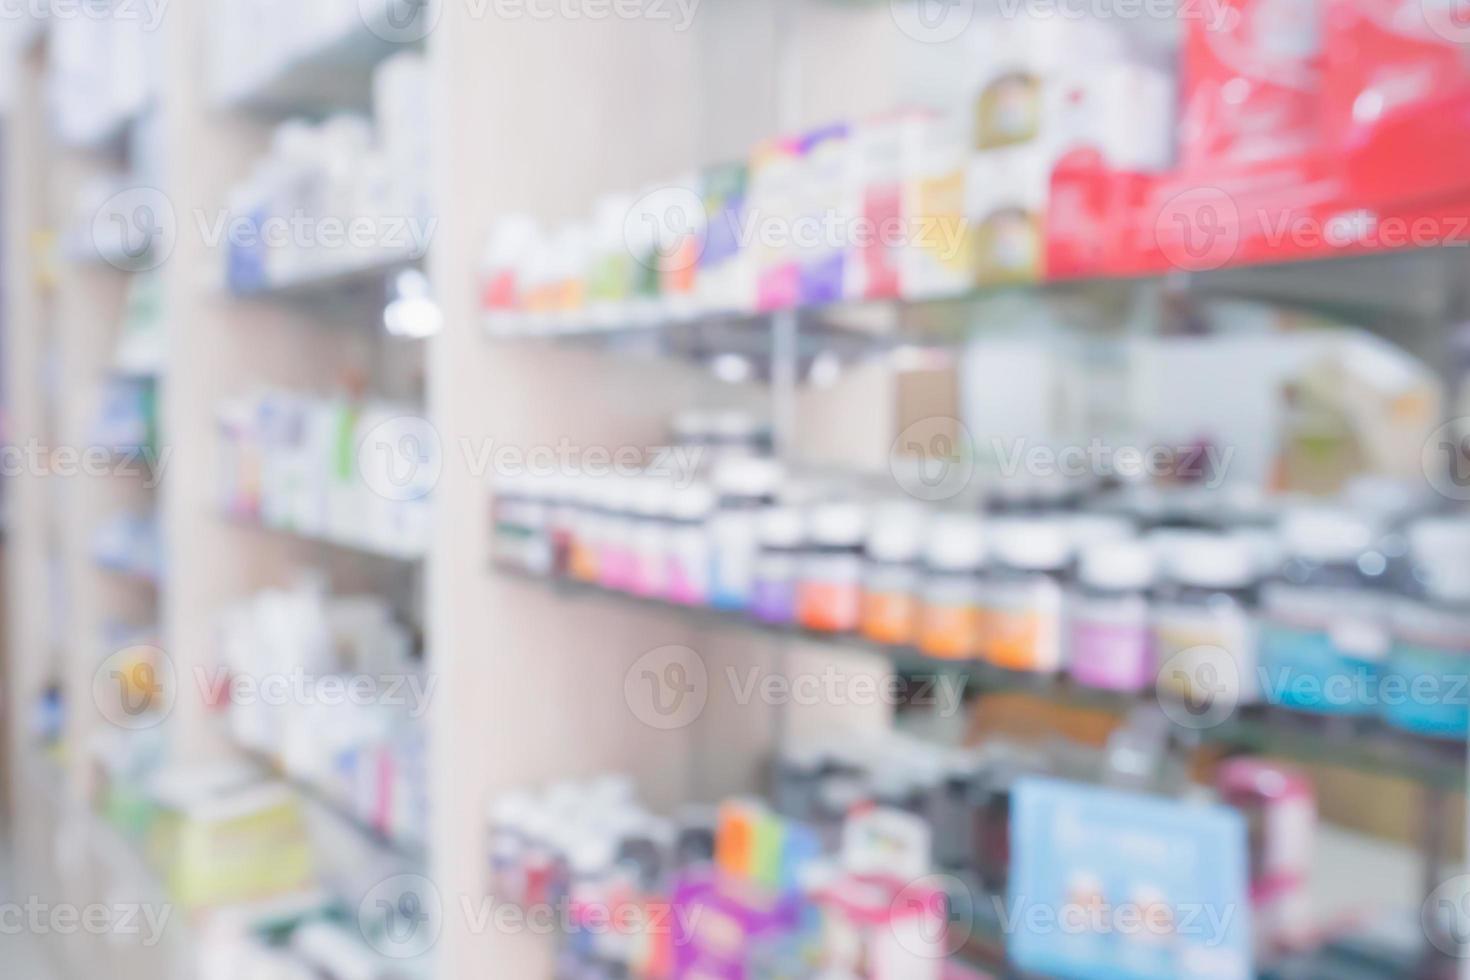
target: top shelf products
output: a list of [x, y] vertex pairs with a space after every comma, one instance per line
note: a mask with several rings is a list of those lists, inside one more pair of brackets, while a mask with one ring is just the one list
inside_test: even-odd
[[228, 283], [234, 293], [250, 295], [422, 256], [436, 227], [429, 205], [426, 120], [421, 108], [427, 99], [426, 65], [419, 55], [405, 52], [381, 64], [374, 73], [373, 119], [351, 114], [336, 115], [317, 125], [294, 119], [276, 128], [270, 152], [230, 194], [227, 229]]
[[[482, 261], [482, 307], [492, 333], [533, 334], [657, 324], [694, 317], [750, 314], [865, 300], [924, 300], [960, 296], [974, 289], [1082, 277], [1135, 276], [1458, 243], [1467, 231], [1447, 216], [1463, 212], [1470, 188], [1464, 177], [1470, 135], [1445, 136], [1440, 113], [1470, 111], [1470, 76], [1449, 40], [1436, 34], [1398, 36], [1368, 14], [1366, 0], [1330, 0], [1318, 6], [1285, 0], [1231, 0], [1223, 27], [1188, 18], [1177, 72], [1183, 97], [1176, 99], [1174, 73], [1133, 54], [1115, 27], [1095, 21], [977, 18], [975, 52], [949, 88], [965, 97], [940, 108], [907, 109], [766, 139], [745, 158], [603, 198], [586, 221], [546, 228], [529, 215], [506, 216], [491, 232]], [[1388, 80], [1426, 72], [1444, 86], [1402, 97]], [[1343, 102], [1365, 108], [1345, 121], [1336, 107]], [[1311, 193], [1282, 195], [1281, 186], [1311, 188]]]

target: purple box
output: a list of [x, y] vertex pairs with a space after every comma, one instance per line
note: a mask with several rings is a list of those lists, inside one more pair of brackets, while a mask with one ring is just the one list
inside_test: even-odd
[[801, 898], [796, 894], [777, 895], [746, 882], [708, 872], [687, 876], [674, 890], [676, 921], [688, 923], [688, 930], [674, 948], [674, 980], [746, 980], [751, 949], [779, 940], [794, 932], [800, 924]]

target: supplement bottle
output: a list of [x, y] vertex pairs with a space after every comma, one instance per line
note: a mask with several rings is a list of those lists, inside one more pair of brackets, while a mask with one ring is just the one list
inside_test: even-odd
[[636, 493], [635, 478], [615, 474], [602, 480], [603, 490], [600, 498], [601, 532], [598, 541], [598, 582], [603, 588], [621, 592], [631, 592], [636, 568], [633, 546], [635, 519], [632, 510]]
[[529, 479], [504, 477], [495, 482], [492, 512], [492, 560], [498, 566], [518, 571], [530, 571], [526, 566], [527, 543], [532, 533], [530, 519], [533, 510]]
[[549, 496], [549, 512], [548, 517], [553, 577], [564, 577], [569, 576], [573, 545], [576, 534], [578, 513], [577, 492], [577, 481], [569, 476], [552, 480], [548, 490]]
[[714, 473], [714, 482], [719, 501], [710, 523], [710, 534], [713, 551], [710, 581], [710, 605], [718, 609], [744, 611], [749, 605], [757, 549], [756, 527], [760, 512], [773, 505], [784, 474], [780, 464], [772, 460], [759, 458], [731, 458], [722, 461]]
[[1226, 720], [1238, 706], [1257, 702], [1259, 693], [1254, 615], [1257, 599], [1257, 560], [1250, 544], [1242, 539], [1203, 532], [1173, 537], [1168, 546], [1163, 570], [1166, 581], [1160, 589], [1154, 615], [1156, 655], [1159, 663], [1156, 686], [1160, 696], [1180, 704], [1203, 725]]
[[992, 534], [993, 561], [983, 583], [981, 620], [982, 658], [1005, 670], [1036, 674], [1052, 674], [1062, 667], [1062, 626], [1064, 583], [1071, 560], [1071, 546], [1064, 525], [1052, 518], [1010, 520], [998, 523]]
[[1379, 693], [1380, 714], [1387, 723], [1401, 729], [1430, 736], [1464, 740], [1470, 727], [1470, 616], [1470, 517], [1436, 517], [1417, 520], [1408, 530], [1412, 571], [1402, 596], [1394, 600], [1391, 620], [1393, 639]]
[[804, 551], [797, 592], [797, 614], [800, 625], [806, 629], [829, 633], [856, 632], [860, 624], [863, 562], [863, 543], [866, 535], [867, 515], [864, 507], [851, 503], [829, 503], [817, 506], [811, 512], [807, 545]]
[[604, 519], [603, 494], [605, 478], [596, 479], [583, 476], [578, 478], [573, 494], [576, 510], [575, 529], [571, 543], [569, 563], [570, 578], [588, 584], [596, 584], [599, 580], [599, 556]]
[[921, 512], [907, 504], [881, 507], [876, 514], [867, 539], [862, 598], [861, 629], [866, 638], [877, 643], [901, 646], [915, 645], [917, 638], [923, 524]]
[[1262, 692], [1266, 702], [1313, 713], [1359, 716], [1371, 713], [1381, 667], [1388, 648], [1386, 592], [1360, 566], [1359, 561], [1376, 537], [1373, 526], [1347, 510], [1321, 507], [1295, 511], [1287, 516], [1279, 529], [1287, 557], [1261, 588], [1260, 648]]
[[1140, 540], [1120, 540], [1091, 546], [1082, 552], [1077, 581], [1068, 601], [1068, 656], [1071, 676], [1081, 685], [1100, 689], [1132, 693], [1147, 691], [1154, 681], [1155, 669], [1149, 592], [1156, 578], [1154, 553]]
[[632, 504], [633, 521], [632, 536], [632, 564], [629, 590], [635, 595], [646, 598], [660, 598], [667, 592], [668, 550], [672, 522], [671, 513], [674, 491], [673, 486], [662, 477], [642, 477], [635, 483]]
[[710, 487], [703, 483], [694, 483], [675, 491], [670, 507], [670, 525], [668, 533], [667, 571], [664, 598], [675, 604], [689, 606], [705, 606], [709, 604], [711, 559], [712, 551], [709, 523], [715, 507], [715, 496]]
[[805, 538], [802, 516], [797, 509], [786, 507], [772, 507], [761, 513], [757, 525], [758, 555], [756, 560], [749, 612], [758, 621], [773, 625], [788, 625], [795, 622], [797, 614], [797, 593], [800, 561]]
[[927, 655], [943, 659], [974, 659], [980, 654], [980, 628], [981, 576], [987, 555], [984, 525], [979, 518], [966, 515], [945, 515], [933, 522], [928, 533], [924, 554], [919, 627], [919, 648]]

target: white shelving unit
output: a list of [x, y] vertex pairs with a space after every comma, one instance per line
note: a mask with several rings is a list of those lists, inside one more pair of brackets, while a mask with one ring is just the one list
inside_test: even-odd
[[[647, 652], [670, 645], [696, 649], [712, 674], [728, 668], [885, 675], [893, 669], [886, 656], [671, 616], [657, 607], [595, 602], [489, 570], [490, 485], [479, 465], [484, 447], [651, 447], [665, 442], [667, 420], [688, 406], [756, 408], [775, 415], [788, 453], [862, 467], [884, 462], [901, 425], [891, 369], [882, 359], [849, 371], [831, 388], [796, 390], [787, 371], [772, 385], [715, 385], [704, 366], [668, 359], [616, 359], [593, 347], [487, 337], [481, 325], [476, 270], [493, 220], [520, 211], [550, 222], [588, 213], [596, 195], [744, 154], [763, 137], [886, 110], [894, 90], [888, 6], [784, 0], [706, 0], [687, 33], [664, 21], [477, 18], [475, 4], [445, 3], [422, 46], [432, 72], [432, 184], [439, 227], [422, 262], [447, 326], [422, 346], [389, 340], [351, 293], [371, 295], [384, 270], [339, 274], [239, 298], [220, 288], [226, 255], [203, 239], [196, 216], [220, 213], [230, 187], [266, 149], [272, 119], [367, 101], [368, 68], [402, 46], [363, 36], [299, 55], [255, 89], [216, 99], [207, 88], [209, 4], [171, 4], [163, 21], [162, 154], [179, 233], [161, 267], [169, 339], [160, 425], [171, 458], [158, 501], [167, 573], [156, 594], [163, 645], [181, 678], [210, 663], [222, 608], [263, 587], [286, 584], [307, 565], [324, 568], [337, 589], [389, 590], [415, 579], [437, 688], [431, 726], [432, 810], [428, 875], [448, 912], [437, 948], [437, 977], [550, 977], [550, 945], [539, 936], [481, 931], [460, 911], [485, 897], [484, 810], [500, 793], [613, 769], [631, 773], [653, 806], [712, 800], [755, 788], [779, 732], [876, 730], [892, 724], [887, 709], [779, 707], [737, 703], [729, 685], [711, 685], [711, 700], [696, 723], [671, 732], [645, 726], [624, 700], [624, 678]], [[443, 444], [444, 470], [434, 490], [435, 534], [423, 559], [405, 564], [229, 520], [218, 505], [216, 408], [222, 399], [261, 386], [322, 391], [350, 374], [389, 380], [400, 394], [418, 395]], [[43, 235], [56, 232], [78, 183], [100, 166], [95, 154], [56, 145], [39, 96], [47, 51], [42, 40], [28, 47], [6, 133], [6, 396], [13, 439], [86, 446], [128, 275], [106, 264], [57, 262]], [[128, 491], [116, 482], [29, 474], [7, 482], [11, 745], [23, 756], [32, 746], [26, 723], [54, 656], [69, 699], [68, 744], [79, 748], [99, 722], [90, 695], [100, 621], [115, 610], [135, 608], [155, 598], [94, 568], [88, 534]], [[55, 893], [85, 887], [60, 868], [57, 806], [73, 806], [86, 777], [75, 750], [49, 803], [22, 808], [18, 839], [34, 861], [23, 870]], [[180, 697], [173, 717], [173, 749], [181, 760], [205, 762], [235, 756], [195, 697]], [[135, 973], [109, 962], [107, 976], [163, 978], [173, 966], [140, 958]], [[69, 604], [59, 622], [46, 571], [56, 560]], [[35, 767], [19, 766], [15, 797], [33, 798]], [[1440, 309], [1410, 308], [1426, 321]]]

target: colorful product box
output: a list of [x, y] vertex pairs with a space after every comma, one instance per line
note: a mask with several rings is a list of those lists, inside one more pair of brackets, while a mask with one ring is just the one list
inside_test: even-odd
[[1315, 927], [1310, 886], [1317, 818], [1315, 796], [1311, 782], [1298, 771], [1261, 759], [1241, 758], [1228, 761], [1221, 766], [1216, 779], [1222, 801], [1242, 811], [1248, 823], [1251, 865], [1251, 893], [1259, 944], [1265, 953], [1304, 948], [1312, 941]]
[[1059, 158], [1074, 150], [1090, 148], [1100, 153], [1107, 166], [1118, 171], [1162, 172], [1175, 164], [1177, 139], [1176, 120], [1178, 94], [1173, 74], [1156, 67], [1129, 60], [1116, 60], [1097, 65], [1057, 70], [1049, 80], [1044, 95], [1043, 138], [1040, 142], [1048, 153], [1047, 171]]
[[1284, 159], [1310, 153], [1319, 146], [1321, 133], [1320, 97], [1322, 81], [1320, 10], [1315, 0], [1218, 0], [1187, 21], [1183, 50], [1182, 163], [1190, 171], [1224, 165]]
[[911, 884], [899, 878], [842, 874], [818, 887], [811, 896], [820, 914], [820, 975], [859, 977], [869, 980], [940, 980], [946, 953], [945, 942], [949, 901], [942, 890], [923, 884]]
[[700, 254], [704, 246], [706, 231], [706, 219], [699, 175], [689, 174], [677, 181], [662, 193], [656, 212], [661, 228], [659, 248], [659, 285], [666, 314], [676, 319], [688, 318], [697, 311], [697, 277], [699, 272]]
[[754, 285], [750, 273], [750, 252], [742, 246], [747, 210], [749, 168], [742, 162], [716, 166], [706, 170], [702, 180], [706, 227], [705, 239], [698, 272], [698, 288], [701, 307], [711, 313], [746, 313], [755, 307]]
[[983, 150], [1048, 141], [1053, 124], [1053, 92], [1068, 75], [1097, 78], [1105, 67], [1123, 55], [1122, 34], [1099, 19], [1028, 17], [988, 18], [976, 38], [975, 64], [980, 72], [973, 82], [972, 148]]
[[801, 920], [801, 898], [794, 893], [773, 893], [748, 882], [721, 875], [716, 876], [695, 875], [678, 884], [674, 894], [675, 921], [689, 923], [689, 935], [676, 937], [673, 976], [677, 980], [744, 980], [751, 976], [748, 964], [761, 948], [782, 942], [797, 929]]
[[1354, 189], [1371, 205], [1396, 200], [1425, 200], [1452, 193], [1464, 198], [1470, 185], [1464, 161], [1470, 158], [1470, 61], [1465, 44], [1470, 41], [1470, 22], [1458, 17], [1456, 3], [1408, 0], [1325, 0], [1323, 111], [1328, 141], [1345, 153]]
[[1045, 272], [1045, 214], [1049, 167], [1045, 152], [1037, 145], [1020, 145], [975, 154], [970, 163], [966, 205], [970, 255], [973, 260], [977, 285], [985, 286], [1039, 281]]
[[800, 256], [794, 247], [791, 220], [799, 211], [802, 189], [803, 150], [801, 142], [790, 138], [776, 138], [763, 142], [751, 157], [750, 202], [747, 230], [750, 236], [756, 280], [756, 306], [761, 313], [796, 308], [800, 298], [801, 274]]
[[803, 220], [809, 224], [801, 230], [799, 245], [801, 255], [800, 304], [818, 306], [839, 302], [845, 298], [846, 269], [850, 258], [853, 235], [852, 213], [848, 207], [851, 197], [850, 189], [854, 178], [854, 155], [847, 125], [835, 125], [811, 132], [802, 141]]
[[497, 220], [490, 234], [481, 271], [481, 310], [486, 319], [486, 328], [495, 333], [510, 333], [522, 325], [522, 318], [527, 301], [526, 256], [535, 248], [540, 236], [539, 228], [533, 219], [524, 215], [510, 215]]
[[910, 113], [876, 119], [857, 126], [851, 137], [855, 158], [856, 180], [854, 209], [862, 235], [855, 243], [855, 252], [847, 268], [846, 296], [851, 299], [881, 300], [899, 297], [903, 251], [907, 243], [908, 216], [904, 203], [905, 148], [908, 130], [921, 115]]
[[626, 319], [636, 276], [626, 226], [635, 201], [628, 195], [615, 194], [602, 197], [595, 206], [592, 253], [587, 274], [587, 323], [595, 328], [610, 328], [620, 325]]
[[1031, 776], [1016, 783], [1012, 796], [1012, 870], [1006, 913], [1012, 924], [1008, 937], [1010, 958], [1021, 970], [1049, 976], [1083, 976], [1097, 980], [1242, 980], [1254, 976], [1248, 875], [1247, 830], [1244, 818], [1235, 810]]
[[972, 130], [967, 112], [952, 112], [914, 120], [908, 127], [904, 208], [911, 238], [903, 252], [901, 291], [906, 299], [938, 298], [962, 294], [971, 287], [973, 278], [966, 213], [966, 194]]

